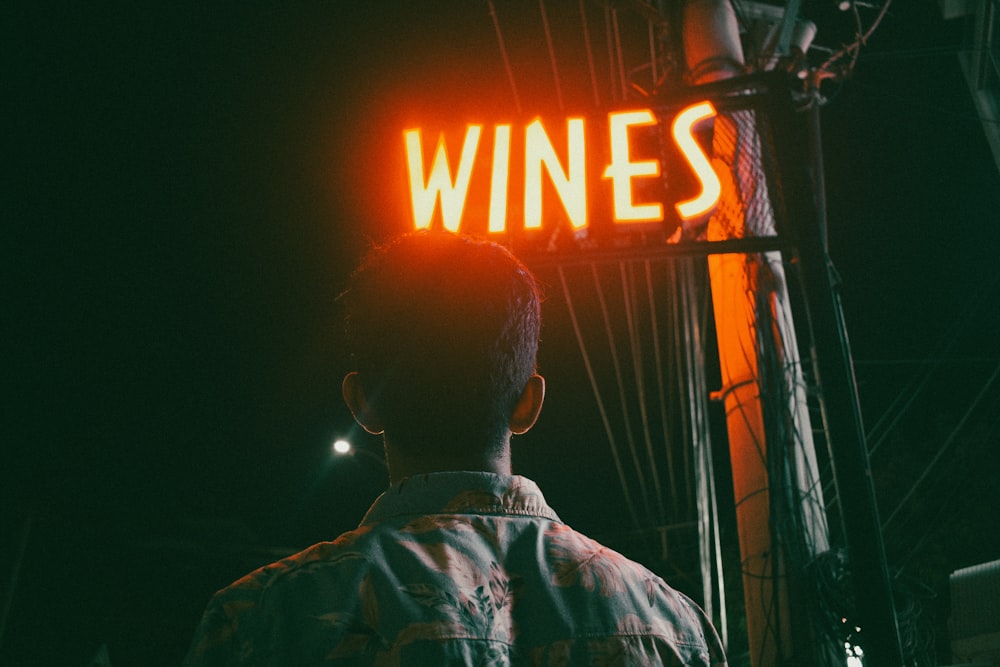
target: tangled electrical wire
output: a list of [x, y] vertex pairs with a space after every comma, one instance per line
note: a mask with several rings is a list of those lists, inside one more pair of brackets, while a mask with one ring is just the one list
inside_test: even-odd
[[[858, 625], [849, 556], [845, 549], [833, 549], [816, 556], [807, 566], [808, 580], [812, 583], [815, 596], [821, 603], [813, 608], [821, 615], [816, 626], [824, 631], [827, 644], [834, 646], [843, 646], [848, 656], [856, 655], [864, 640], [864, 628]], [[936, 642], [929, 602], [936, 596], [928, 586], [896, 575], [891, 581], [902, 652], [907, 665], [935, 665]]]
[[[862, 50], [888, 14], [892, 0], [884, 0], [881, 6], [855, 0], [841, 0], [836, 7], [853, 18], [850, 37], [838, 46], [822, 46], [812, 42], [812, 37], [816, 32], [816, 25], [798, 17], [798, 3], [788, 2], [784, 8], [770, 7], [764, 22], [768, 24], [765, 35], [761, 35], [755, 18], [760, 19], [763, 4], [745, 0], [731, 0], [743, 33], [748, 73], [781, 68], [802, 82], [802, 93], [808, 93], [810, 104], [827, 102], [817, 94], [824, 83], [843, 83], [852, 77]], [[798, 32], [808, 35], [803, 41], [789, 40], [789, 35]], [[812, 29], [803, 29], [808, 24]]]
[[886, 0], [867, 28], [864, 29], [857, 2], [846, 2], [855, 19], [856, 31], [852, 41], [830, 55], [813, 71], [814, 85], [818, 87], [821, 82], [828, 79], [837, 80], [844, 80], [850, 77], [856, 65], [862, 47], [866, 45], [869, 39], [884, 19], [893, 0]]

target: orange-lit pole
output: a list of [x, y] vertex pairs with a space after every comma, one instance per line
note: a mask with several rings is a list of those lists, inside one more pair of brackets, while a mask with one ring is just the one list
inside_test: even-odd
[[[755, 667], [777, 666], [793, 656], [804, 657], [816, 652], [803, 641], [810, 631], [808, 619], [794, 618], [781, 540], [771, 531], [773, 512], [765, 406], [761, 394], [761, 361], [769, 355], [777, 359], [782, 371], [783, 396], [768, 396], [771, 401], [788, 401], [775, 409], [788, 410], [796, 432], [804, 437], [788, 456], [794, 473], [788, 482], [795, 485], [801, 504], [788, 510], [797, 513], [806, 534], [801, 537], [811, 555], [828, 549], [828, 531], [818, 483], [818, 474], [795, 339], [780, 253], [712, 255], [708, 258], [721, 368], [722, 394], [726, 411], [743, 577], [746, 620], [751, 661]], [[754, 198], [766, 198], [766, 183], [760, 166], [747, 159], [737, 146], [757, 139], [752, 117], [742, 124], [729, 114], [716, 118], [715, 171], [722, 177], [720, 206], [707, 225], [710, 241], [775, 232], [769, 201], [759, 220], [746, 218]], [[734, 11], [728, 0], [692, 0], [684, 3], [684, 47], [688, 70], [699, 84], [724, 79], [742, 71], [743, 57]], [[761, 322], [764, 312], [773, 319], [769, 323]]]
[[[758, 343], [753, 329], [754, 305], [748, 296], [754, 277], [747, 274], [748, 266], [742, 254], [708, 256], [721, 370], [722, 394], [726, 413], [742, 571], [749, 651], [754, 667], [777, 664], [777, 645], [771, 623], [769, 611], [775, 605], [774, 568], [769, 558], [773, 546], [770, 528], [770, 499], [767, 469], [767, 445], [760, 399], [757, 360], [753, 353]], [[730, 19], [735, 23], [731, 6], [725, 0], [686, 2], [683, 19], [684, 49], [689, 72], [701, 83], [728, 78], [742, 67], [743, 55], [739, 40], [726, 40], [732, 34]], [[722, 207], [709, 222], [709, 233], [716, 235], [721, 219], [729, 210], [738, 214], [742, 209], [730, 175], [723, 188]], [[714, 70], [705, 70], [705, 63], [716, 63]], [[745, 222], [741, 219], [734, 224], [742, 228]], [[725, 173], [729, 171], [729, 165], [722, 165]]]

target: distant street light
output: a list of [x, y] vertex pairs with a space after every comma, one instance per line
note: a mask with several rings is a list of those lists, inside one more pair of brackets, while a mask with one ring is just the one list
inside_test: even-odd
[[386, 463], [385, 458], [369, 450], [356, 447], [347, 440], [342, 438], [334, 441], [332, 448], [333, 456], [340, 457], [361, 455], [374, 461], [384, 468], [388, 468]]

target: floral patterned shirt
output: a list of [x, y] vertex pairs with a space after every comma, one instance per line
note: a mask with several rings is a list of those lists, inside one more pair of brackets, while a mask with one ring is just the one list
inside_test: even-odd
[[391, 486], [372, 506], [357, 529], [251, 573], [213, 596], [196, 633], [187, 660], [188, 665], [545, 665], [726, 665], [719, 638], [701, 609], [650, 571], [564, 525], [546, 503], [536, 484], [523, 477], [474, 472], [443, 472], [411, 477]]

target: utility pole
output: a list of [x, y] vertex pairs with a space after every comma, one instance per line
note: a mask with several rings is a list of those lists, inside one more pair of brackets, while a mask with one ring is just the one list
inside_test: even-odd
[[[801, 583], [791, 581], [789, 558], [794, 550], [800, 562], [829, 550], [829, 536], [799, 356], [781, 252], [711, 254], [708, 258], [719, 351], [722, 386], [720, 394], [726, 413], [744, 587], [744, 598], [751, 663], [756, 667], [769, 667], [791, 662], [816, 664], [833, 657], [830, 647], [816, 641], [816, 633], [804, 608]], [[755, 111], [722, 112], [716, 119], [713, 146], [715, 171], [723, 175], [722, 202], [706, 228], [709, 241], [776, 235], [775, 218], [763, 170]], [[731, 78], [744, 71], [743, 53], [735, 14], [729, 0], [687, 0], [682, 16], [684, 52], [689, 78], [699, 84]], [[777, 513], [793, 515], [800, 534], [788, 536], [775, 529]], [[779, 410], [793, 426], [783, 432], [772, 415]], [[780, 478], [773, 474], [777, 469], [790, 471]]]
[[[825, 210], [822, 188], [802, 174], [794, 174], [786, 183], [788, 191], [799, 194], [792, 204], [793, 211], [800, 220], [798, 250], [814, 345], [816, 373], [823, 397], [824, 423], [830, 448], [848, 551], [858, 625], [861, 629], [859, 643], [865, 651], [865, 667], [901, 667], [904, 663], [901, 642], [861, 414], [849, 342], [827, 248]], [[813, 181], [822, 176], [822, 161], [818, 112], [811, 116]], [[775, 138], [786, 143], [784, 149], [804, 163], [806, 158], [800, 144], [785, 138]]]
[[[798, 619], [792, 619], [791, 605], [798, 596], [785, 578], [783, 546], [772, 531], [774, 507], [769, 446], [767, 422], [761, 389], [761, 351], [767, 349], [762, 327], [749, 325], [764, 311], [760, 299], [770, 299], [774, 323], [781, 324], [787, 297], [780, 255], [765, 251], [752, 260], [745, 254], [709, 256], [737, 510], [751, 658], [755, 667], [777, 666], [791, 659], [809, 658]], [[791, 155], [794, 173], [781, 175], [790, 213], [796, 224], [796, 242], [813, 341], [817, 380], [821, 388], [824, 424], [830, 448], [848, 551], [861, 644], [868, 667], [902, 667], [902, 651], [846, 332], [826, 250], [822, 171], [818, 114], [811, 117], [812, 161], [810, 179], [807, 152], [780, 128], [774, 134], [779, 154]], [[734, 12], [729, 0], [685, 0], [683, 7], [684, 54], [689, 76], [696, 84], [730, 78], [743, 71], [743, 54]], [[748, 167], [737, 162], [745, 152], [738, 144], [756, 135], [753, 118], [741, 118], [737, 112], [717, 118], [714, 144], [718, 170], [732, 174], [719, 209], [708, 225], [709, 240], [775, 233], [747, 213]], [[815, 555], [829, 548], [824, 507], [810, 484], [818, 479], [811, 440], [792, 460], [802, 505], [797, 510], [805, 552]], [[782, 363], [799, 367], [793, 328], [780, 334]], [[782, 42], [790, 35], [797, 2], [790, 1], [782, 18]], [[808, 427], [808, 415], [797, 415], [793, 409], [792, 419], [805, 421], [798, 428], [803, 434]], [[761, 278], [773, 281], [770, 295], [760, 293]], [[757, 166], [758, 185], [766, 185], [765, 173]]]

